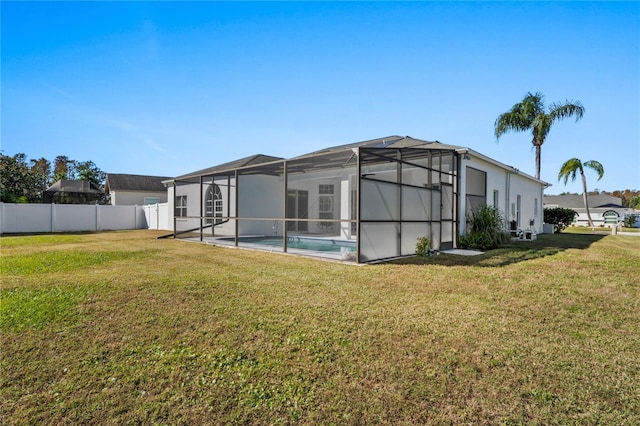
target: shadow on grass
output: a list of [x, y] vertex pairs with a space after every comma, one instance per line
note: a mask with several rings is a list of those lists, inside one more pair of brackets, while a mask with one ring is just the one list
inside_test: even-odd
[[584, 234], [573, 234], [561, 233], [540, 235], [536, 241], [513, 242], [501, 248], [484, 252], [482, 255], [466, 256], [447, 254], [423, 258], [419, 257], [413, 257], [394, 260], [388, 263], [399, 264], [409, 264], [414, 265], [427, 264], [457, 266], [467, 266], [490, 267], [504, 266], [515, 263], [553, 255], [568, 249], [587, 249], [592, 244], [605, 237], [607, 235]]

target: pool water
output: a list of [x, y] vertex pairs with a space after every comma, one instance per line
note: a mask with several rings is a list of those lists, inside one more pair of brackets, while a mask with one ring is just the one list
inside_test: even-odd
[[[299, 237], [288, 237], [287, 248], [308, 250], [324, 252], [355, 252], [356, 248], [355, 242], [338, 240]], [[240, 243], [249, 243], [275, 247], [283, 247], [283, 241], [282, 237], [241, 237], [239, 240]]]

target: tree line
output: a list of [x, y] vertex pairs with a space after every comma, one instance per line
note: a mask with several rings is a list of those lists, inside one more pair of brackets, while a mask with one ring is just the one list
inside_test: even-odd
[[52, 163], [44, 157], [27, 160], [26, 154], [19, 153], [12, 156], [0, 154], [0, 198], [2, 202], [17, 203], [42, 203], [43, 192], [52, 184], [62, 179], [89, 181], [99, 186], [103, 187], [107, 175], [92, 161], [75, 161], [63, 155], [58, 155]]

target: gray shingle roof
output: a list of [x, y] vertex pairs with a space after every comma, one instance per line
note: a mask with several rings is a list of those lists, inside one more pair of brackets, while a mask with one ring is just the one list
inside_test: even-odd
[[302, 157], [312, 155], [321, 154], [361, 147], [366, 148], [425, 148], [451, 150], [460, 149], [463, 147], [443, 144], [437, 141], [427, 141], [413, 138], [409, 136], [399, 136], [398, 135], [381, 138], [331, 147], [303, 155]]
[[[256, 154], [251, 156], [246, 157], [218, 165], [179, 176], [174, 179], [179, 180], [183, 180], [196, 177], [213, 174], [221, 172], [230, 171], [238, 168], [266, 163], [274, 161], [283, 160], [283, 158], [260, 154]], [[166, 180], [171, 178], [167, 178]]]
[[[409, 136], [400, 136], [396, 135], [326, 148], [299, 156], [287, 159], [288, 162], [294, 160], [298, 167], [303, 167], [306, 161], [310, 168], [320, 166], [325, 167], [333, 162], [337, 164], [344, 164], [344, 154], [354, 148], [418, 148], [435, 150], [472, 152], [468, 148], [454, 145], [443, 144], [437, 141], [427, 141], [413, 138]], [[200, 176], [231, 173], [235, 169], [284, 160], [284, 158], [258, 154], [247, 157], [176, 177], [176, 181], [187, 181], [196, 182]], [[495, 164], [508, 169], [514, 168], [492, 160]], [[321, 158], [322, 163], [311, 163], [316, 157]], [[473, 152], [477, 156], [482, 154]]]
[[166, 189], [162, 182], [171, 179], [170, 177], [150, 176], [144, 175], [122, 174], [107, 174], [105, 187], [107, 192], [114, 191], [130, 191], [153, 192], [165, 192]]
[[[557, 205], [564, 208], [569, 208], [573, 209], [578, 208], [584, 208], [583, 196], [580, 194], [565, 194], [561, 195], [545, 195], [542, 202], [546, 205]], [[614, 196], [603, 194], [598, 195], [588, 195], [587, 197], [588, 203], [590, 208], [607, 207], [622, 207], [622, 199]]]

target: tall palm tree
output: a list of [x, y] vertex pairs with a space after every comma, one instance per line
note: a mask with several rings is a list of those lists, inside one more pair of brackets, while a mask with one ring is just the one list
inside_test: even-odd
[[603, 177], [604, 171], [602, 164], [594, 160], [587, 161], [583, 164], [578, 158], [571, 158], [562, 165], [558, 177], [559, 182], [563, 177], [565, 186], [570, 176], [573, 182], [574, 181], [579, 170], [581, 176], [583, 188], [583, 200], [587, 214], [589, 226], [594, 226], [590, 215], [587, 198], [587, 188], [586, 179], [584, 173], [584, 167], [588, 167], [597, 172], [599, 181]]
[[536, 158], [536, 178], [540, 179], [541, 146], [543, 145], [552, 125], [555, 121], [576, 115], [576, 122], [583, 116], [584, 108], [579, 101], [566, 101], [563, 103], [554, 103], [550, 105], [547, 113], [545, 111], [542, 93], [537, 92], [533, 94], [529, 92], [523, 100], [513, 106], [511, 110], [500, 115], [495, 122], [495, 133], [497, 140], [505, 133], [512, 131], [526, 131], [531, 130], [533, 135], [532, 143], [535, 148]]

